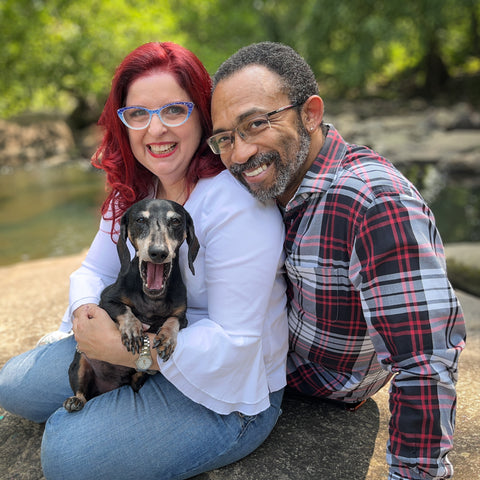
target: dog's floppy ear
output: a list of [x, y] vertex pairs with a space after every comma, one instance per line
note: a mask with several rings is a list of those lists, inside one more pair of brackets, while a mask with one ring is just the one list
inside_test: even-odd
[[120, 273], [125, 274], [129, 267], [131, 261], [130, 252], [128, 248], [126, 243], [128, 236], [128, 216], [129, 211], [127, 210], [124, 214], [121, 219], [120, 226], [120, 232], [117, 244], [117, 250], [120, 261], [121, 267]]
[[195, 274], [195, 270], [193, 264], [194, 260], [195, 260], [199, 250], [199, 242], [195, 234], [194, 226], [193, 221], [191, 217], [187, 211], [185, 211], [186, 218], [187, 234], [186, 240], [188, 247], [188, 264], [191, 271], [194, 276]]

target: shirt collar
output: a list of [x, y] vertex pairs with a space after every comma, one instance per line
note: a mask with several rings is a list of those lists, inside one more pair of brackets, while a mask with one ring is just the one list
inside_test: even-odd
[[291, 210], [300, 204], [313, 193], [321, 193], [327, 191], [334, 179], [344, 158], [348, 148], [344, 140], [341, 136], [331, 124], [326, 124], [328, 131], [324, 144], [313, 163], [305, 175], [300, 185], [295, 194], [287, 205], [286, 210]]

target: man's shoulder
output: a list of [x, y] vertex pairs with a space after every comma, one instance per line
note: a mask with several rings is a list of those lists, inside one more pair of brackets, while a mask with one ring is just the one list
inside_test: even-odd
[[402, 194], [406, 194], [411, 195], [414, 188], [411, 182], [387, 159], [375, 151], [368, 147], [354, 144], [348, 144], [348, 149], [340, 168], [338, 180], [342, 177], [342, 181], [334, 182], [338, 185], [348, 186], [350, 189], [354, 183], [357, 189], [360, 188], [366, 189], [371, 195], [376, 196], [390, 193], [395, 195]]

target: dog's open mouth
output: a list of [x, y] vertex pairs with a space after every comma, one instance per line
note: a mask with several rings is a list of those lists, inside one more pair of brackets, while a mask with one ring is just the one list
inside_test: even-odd
[[168, 278], [170, 274], [172, 263], [167, 263], [157, 264], [152, 262], [142, 261], [140, 271], [143, 282], [143, 289], [146, 295], [154, 297], [161, 296], [165, 291]]

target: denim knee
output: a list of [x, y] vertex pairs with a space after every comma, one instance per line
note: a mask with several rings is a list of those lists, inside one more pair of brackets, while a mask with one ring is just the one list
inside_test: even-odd
[[70, 339], [65, 342], [61, 341], [52, 344], [39, 347], [12, 358], [5, 365], [0, 372], [0, 406], [9, 412], [38, 423], [44, 423], [54, 411], [61, 407], [64, 400], [71, 394], [71, 390], [68, 379], [68, 367], [73, 355], [75, 347]]
[[29, 388], [24, 388], [22, 378], [19, 374], [20, 366], [18, 357], [14, 357], [6, 363], [0, 372], [0, 406], [7, 411], [13, 414], [20, 416], [37, 423], [42, 423], [48, 418], [48, 414], [42, 411], [36, 411], [32, 406], [36, 398], [40, 392], [36, 393], [32, 400], [32, 393]]

